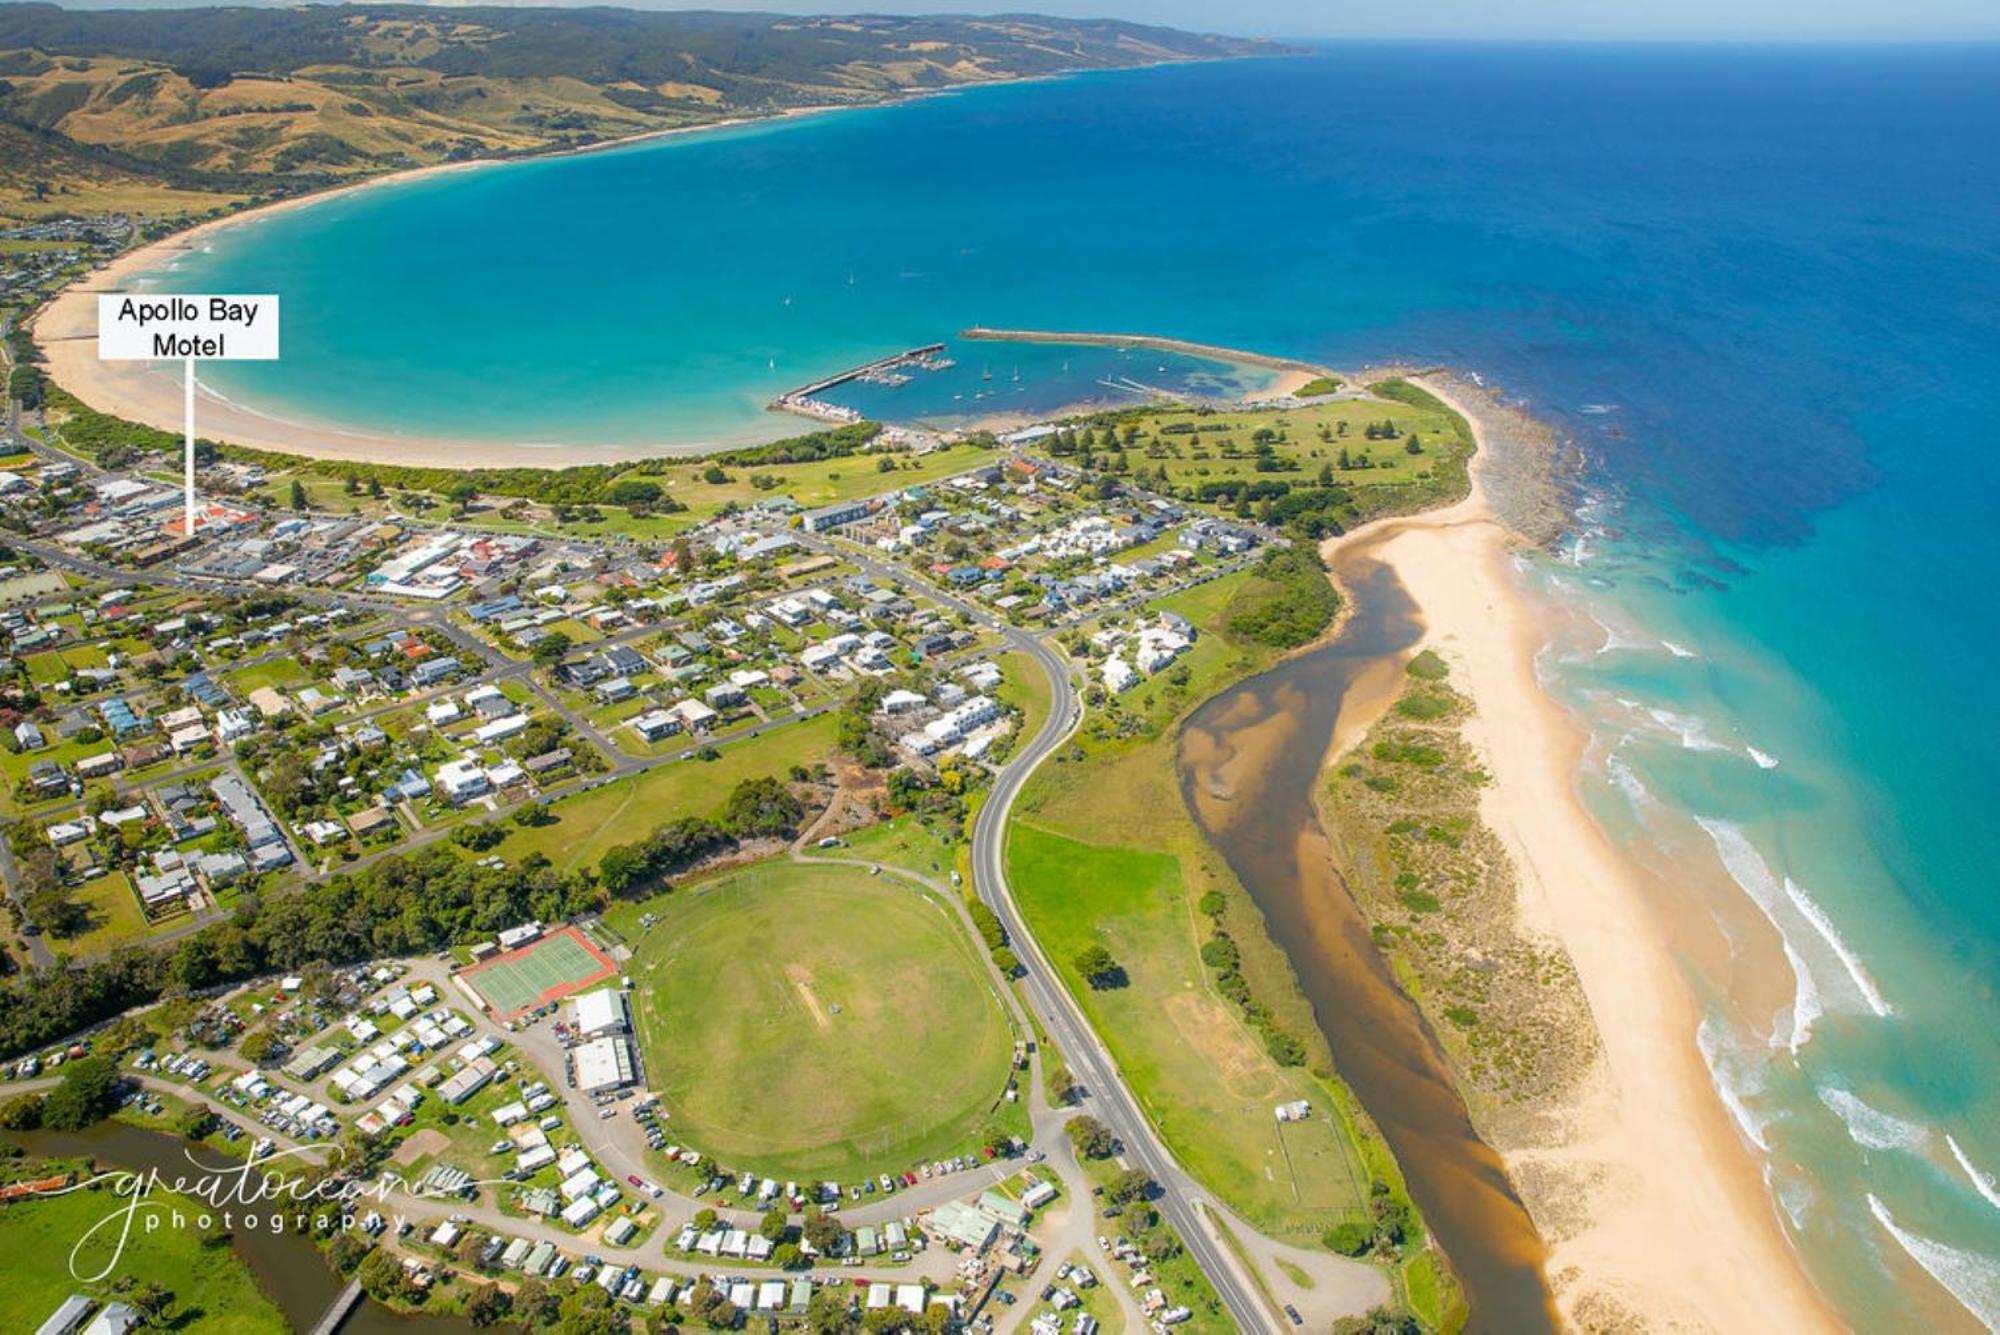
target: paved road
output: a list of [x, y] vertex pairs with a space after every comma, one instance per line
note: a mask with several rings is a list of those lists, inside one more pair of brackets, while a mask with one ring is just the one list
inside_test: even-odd
[[1203, 1195], [1166, 1150], [1118, 1074], [1115, 1062], [1102, 1046], [1018, 914], [1005, 875], [1005, 835], [1012, 806], [1033, 769], [1067, 742], [1080, 711], [1067, 661], [1042, 640], [1014, 630], [1009, 637], [1014, 647], [1032, 654], [1047, 674], [1052, 688], [1050, 713], [1038, 733], [997, 776], [993, 793], [979, 813], [972, 832], [974, 884], [982, 900], [996, 913], [1027, 965], [1022, 989], [1086, 1094], [1086, 1108], [1113, 1130], [1129, 1160], [1149, 1174], [1162, 1189], [1158, 1206], [1177, 1229], [1189, 1251], [1216, 1288], [1234, 1321], [1245, 1331], [1285, 1329], [1266, 1308], [1253, 1283], [1211, 1229], [1202, 1212]]
[[[1011, 648], [1033, 657], [1050, 679], [1051, 709], [1039, 732], [996, 773], [994, 793], [978, 814], [972, 834], [974, 882], [977, 893], [995, 912], [1028, 965], [1022, 987], [1027, 1000], [1085, 1090], [1087, 1109], [1113, 1129], [1128, 1159], [1148, 1173], [1161, 1188], [1160, 1206], [1242, 1330], [1284, 1331], [1286, 1327], [1265, 1306], [1252, 1281], [1215, 1234], [1203, 1213], [1204, 1195], [1169, 1154], [1118, 1075], [1115, 1062], [1102, 1046], [1016, 911], [1005, 875], [1005, 833], [1013, 802], [1036, 767], [1066, 741], [1081, 713], [1068, 662], [1051, 645], [900, 565], [883, 561], [856, 545], [798, 531], [800, 545], [845, 559], [878, 581], [913, 589], [999, 633]], [[494, 656], [485, 644], [442, 617], [430, 623], [489, 666], [481, 676], [510, 675], [525, 665], [493, 666]], [[115, 580], [132, 580], [133, 574], [38, 544], [22, 543], [48, 562]], [[315, 597], [303, 590], [288, 590], [308, 601], [343, 601], [389, 611], [382, 600], [350, 593]], [[146, 582], [216, 590], [231, 587], [221, 582], [152, 575]], [[624, 1158], [606, 1136], [585, 1137], [614, 1170]], [[628, 759], [614, 768], [614, 776], [645, 767], [648, 762]], [[537, 691], [566, 715], [570, 714], [546, 692]], [[573, 1118], [581, 1131], [591, 1118]], [[768, 722], [741, 735], [763, 731]]]

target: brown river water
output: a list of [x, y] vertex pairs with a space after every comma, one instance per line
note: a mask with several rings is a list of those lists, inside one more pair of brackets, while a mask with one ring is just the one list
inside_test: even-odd
[[1197, 822], [1248, 890], [1299, 978], [1344, 1079], [1381, 1129], [1405, 1174], [1411, 1195], [1464, 1286], [1471, 1309], [1469, 1331], [1551, 1332], [1556, 1326], [1543, 1273], [1544, 1247], [1498, 1156], [1475, 1131], [1432, 1032], [1416, 1006], [1395, 982], [1336, 869], [1313, 803], [1344, 704], [1394, 691], [1403, 657], [1422, 633], [1415, 608], [1389, 568], [1370, 558], [1365, 547], [1342, 554], [1339, 573], [1354, 605], [1337, 635], [1206, 702], [1183, 727], [1180, 756], [1182, 792]]

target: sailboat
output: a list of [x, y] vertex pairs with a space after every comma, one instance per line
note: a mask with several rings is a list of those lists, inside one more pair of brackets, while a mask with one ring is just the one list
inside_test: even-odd
[[992, 378], [990, 367], [990, 363], [984, 365], [982, 372], [982, 380], [991, 382]]

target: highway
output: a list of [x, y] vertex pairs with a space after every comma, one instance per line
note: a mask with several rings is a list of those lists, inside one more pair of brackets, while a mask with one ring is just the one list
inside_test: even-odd
[[1026, 968], [1022, 986], [1030, 1005], [1055, 1042], [1072, 1075], [1085, 1092], [1086, 1109], [1112, 1129], [1129, 1161], [1152, 1176], [1162, 1192], [1157, 1204], [1220, 1295], [1233, 1320], [1243, 1331], [1284, 1330], [1267, 1310], [1253, 1283], [1215, 1236], [1200, 1211], [1201, 1192], [1164, 1148], [1067, 989], [1063, 986], [1015, 908], [1005, 874], [1006, 831], [1013, 803], [1035, 768], [1067, 741], [1080, 717], [1080, 705], [1066, 660], [1045, 641], [1017, 630], [1009, 630], [1010, 646], [1034, 655], [1051, 682], [1051, 709], [1040, 730], [996, 776], [992, 795], [977, 815], [971, 837], [975, 889], [1000, 919]]

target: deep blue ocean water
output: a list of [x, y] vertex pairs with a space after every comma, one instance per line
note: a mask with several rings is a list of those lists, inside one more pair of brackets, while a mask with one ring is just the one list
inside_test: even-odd
[[[288, 412], [432, 435], [570, 443], [740, 439], [792, 430], [759, 411], [772, 394], [817, 375], [981, 324], [1144, 331], [1349, 365], [1401, 358], [1482, 372], [1574, 435], [1589, 461], [1579, 539], [1529, 572], [1575, 628], [1544, 656], [1547, 684], [1586, 718], [1599, 741], [1579, 784], [1608, 829], [1672, 878], [1720, 883], [1783, 934], [1793, 972], [1780, 1013], [1753, 1013], [1723, 967], [1697, 979], [1714, 1001], [1701, 1040], [1818, 1283], [1865, 1330], [2000, 1320], [2000, 822], [1997, 818], [2000, 539], [2000, 48], [1627, 48], [1383, 44], [1333, 48], [1303, 58], [1086, 76], [439, 178], [351, 195], [227, 233], [173, 277], [189, 290], [281, 291], [286, 360], [220, 379], [227, 391]], [[1011, 354], [994, 351], [996, 383], [1011, 384]]]

